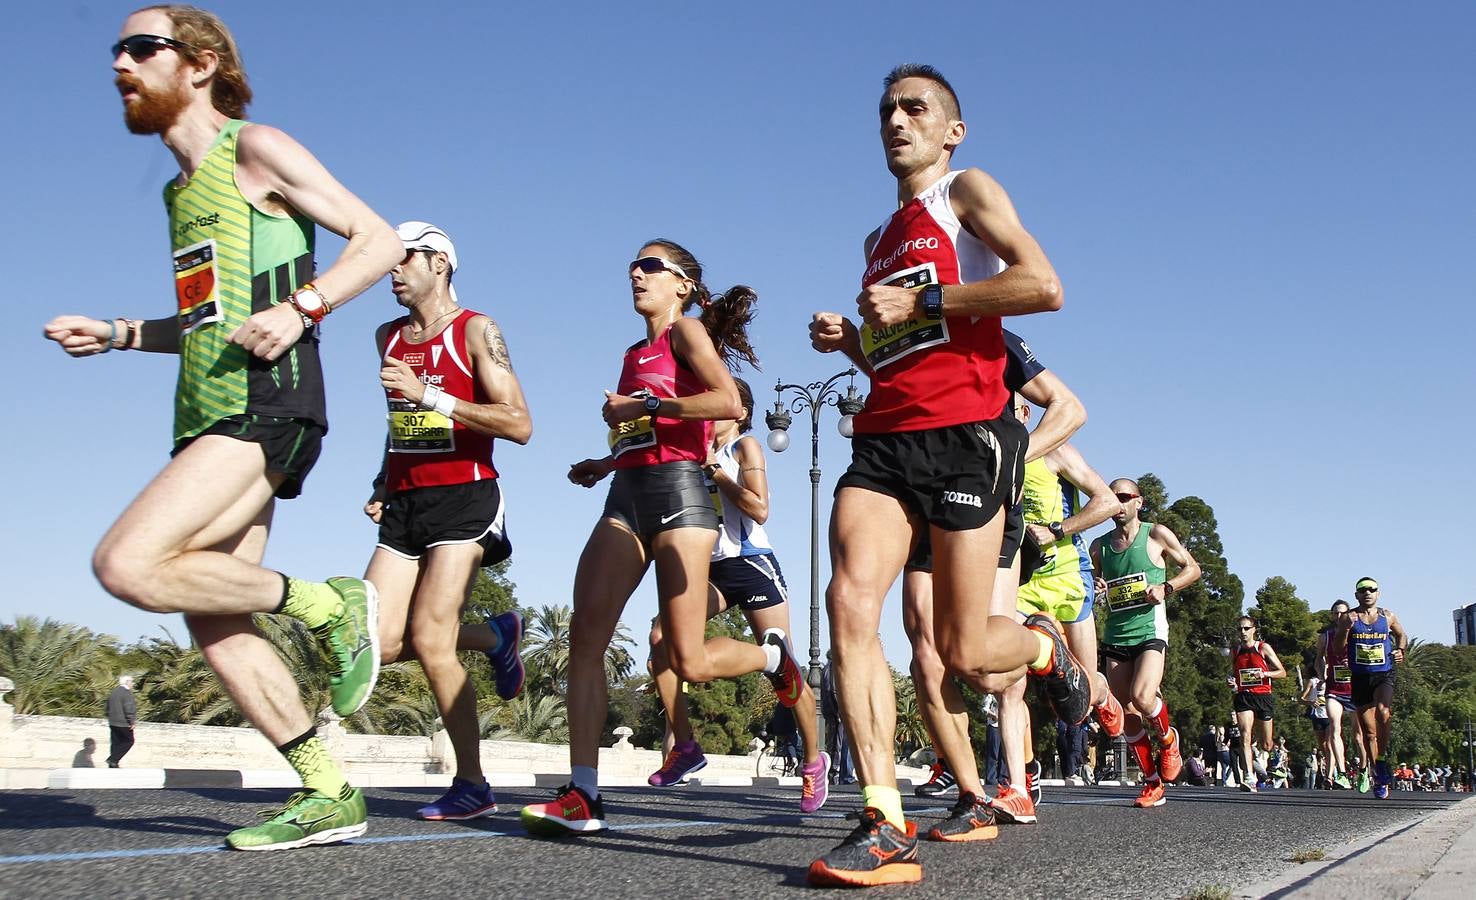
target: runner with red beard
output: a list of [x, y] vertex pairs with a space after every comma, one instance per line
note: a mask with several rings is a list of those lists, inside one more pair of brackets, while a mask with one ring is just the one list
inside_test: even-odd
[[[192, 636], [239, 710], [280, 750], [304, 784], [268, 822], [231, 832], [226, 844], [239, 850], [273, 850], [339, 841], [365, 833], [365, 801], [327, 754], [287, 667], [253, 625], [252, 614], [273, 613], [294, 617], [311, 629], [330, 659], [332, 706], [341, 717], [355, 713], [371, 693], [378, 669], [374, 586], [355, 577], [309, 583], [260, 567], [276, 500], [298, 496], [327, 429], [317, 327], [323, 317], [379, 280], [404, 254], [397, 236], [381, 218], [339, 183], [308, 151], [279, 130], [243, 121], [251, 93], [232, 34], [214, 14], [186, 6], [155, 6], [129, 15], [111, 54], [127, 126], [134, 134], [158, 134], [181, 170], [165, 187], [177, 309], [153, 320], [60, 315], [45, 326], [45, 335], [75, 357], [129, 349], [179, 355], [172, 458], [104, 536], [93, 557], [93, 568], [106, 591], [146, 611], [183, 614]], [[337, 262], [315, 278], [315, 226], [323, 226], [348, 240]]]

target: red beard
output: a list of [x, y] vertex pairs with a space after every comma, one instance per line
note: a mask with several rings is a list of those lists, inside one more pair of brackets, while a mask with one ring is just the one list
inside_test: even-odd
[[138, 80], [121, 74], [114, 81], [120, 89], [127, 87], [138, 93], [136, 99], [124, 105], [125, 124], [130, 132], [136, 134], [161, 134], [175, 123], [179, 115], [188, 104], [188, 96], [184, 90], [182, 81], [169, 88], [158, 90], [147, 89]]

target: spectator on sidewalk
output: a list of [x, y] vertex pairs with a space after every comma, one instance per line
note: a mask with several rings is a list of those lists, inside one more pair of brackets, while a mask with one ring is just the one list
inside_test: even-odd
[[126, 675], [119, 676], [118, 683], [106, 700], [106, 714], [111, 732], [110, 751], [107, 762], [109, 768], [118, 768], [121, 761], [135, 743], [134, 730], [137, 711], [137, 704], [132, 690], [134, 683], [133, 675]]
[[830, 782], [838, 784], [852, 784], [856, 782], [853, 761], [848, 739], [840, 713], [838, 697], [836, 693], [833, 669], [833, 651], [827, 651], [827, 661], [822, 670], [821, 712], [825, 722], [826, 748], [831, 760]]

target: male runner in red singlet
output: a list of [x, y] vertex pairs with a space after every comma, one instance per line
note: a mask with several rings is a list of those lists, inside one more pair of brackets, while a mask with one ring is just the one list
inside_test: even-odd
[[[93, 555], [93, 569], [107, 592], [145, 611], [184, 614], [190, 633], [238, 710], [282, 753], [305, 785], [268, 821], [230, 833], [228, 847], [270, 851], [339, 841], [365, 833], [366, 814], [362, 792], [350, 786], [318, 737], [294, 676], [253, 624], [253, 614], [277, 613], [296, 618], [312, 630], [330, 659], [332, 705], [339, 715], [351, 715], [369, 697], [378, 671], [374, 587], [351, 577], [313, 583], [261, 567], [276, 499], [296, 498], [316, 460], [327, 425], [317, 326], [323, 317], [379, 280], [401, 255], [389, 225], [335, 179], [311, 153], [279, 129], [243, 121], [252, 95], [233, 36], [217, 16], [194, 7], [165, 4], [129, 14], [110, 53], [127, 126], [134, 134], [157, 134], [181, 170], [165, 187], [177, 309], [151, 321], [62, 315], [47, 323], [45, 335], [74, 357], [127, 349], [178, 355], [172, 458], [109, 529]], [[315, 238], [317, 225], [348, 239], [334, 264], [315, 276]]]
[[[1027, 433], [1009, 412], [1001, 318], [1060, 308], [1060, 284], [1044, 252], [1020, 223], [1004, 190], [980, 169], [953, 171], [950, 158], [966, 134], [956, 95], [941, 74], [929, 66], [899, 66], [886, 77], [880, 106], [881, 136], [889, 168], [897, 180], [899, 208], [865, 242], [867, 265], [856, 307], [864, 324], [859, 328], [839, 313], [817, 312], [811, 326], [812, 345], [824, 353], [859, 344], [871, 370], [872, 390], [865, 411], [856, 417], [852, 465], [838, 483], [831, 529], [833, 571], [828, 600], [841, 706], [864, 786], [861, 824], [840, 846], [811, 864], [808, 878], [815, 884], [870, 885], [921, 880], [915, 824], [905, 823], [894, 771], [895, 703], [891, 678], [877, 634], [883, 602], [921, 532], [929, 532], [933, 554], [937, 650], [951, 674], [979, 687], [989, 674], [1031, 670], [1044, 676], [1055, 708], [1072, 723], [1089, 713], [1089, 681], [1052, 622], [1034, 616], [1024, 628], [1011, 617], [987, 615], [1006, 516], [1019, 491]], [[932, 833], [945, 839], [989, 838], [995, 833], [992, 813], [982, 797], [967, 795]]]
[[381, 659], [385, 662], [418, 658], [429, 682], [456, 756], [457, 770], [449, 792], [418, 812], [423, 819], [464, 820], [498, 811], [481, 769], [476, 691], [457, 655], [459, 632], [481, 632], [494, 667], [498, 695], [509, 700], [522, 688], [523, 669], [518, 650], [522, 622], [516, 610], [493, 617], [487, 627], [460, 626], [460, 617], [479, 568], [505, 560], [510, 554], [500, 482], [492, 461], [494, 438], [527, 444], [533, 425], [500, 328], [490, 317], [459, 306], [451, 281], [458, 264], [456, 249], [444, 231], [424, 222], [405, 222], [397, 230], [406, 254], [390, 274], [393, 293], [409, 313], [379, 327], [375, 343], [383, 362], [380, 375], [390, 408], [384, 471], [364, 512], [380, 524], [379, 541], [364, 578], [379, 587]]

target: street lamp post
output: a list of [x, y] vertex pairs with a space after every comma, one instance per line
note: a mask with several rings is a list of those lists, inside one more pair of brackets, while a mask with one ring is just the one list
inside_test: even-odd
[[[792, 416], [809, 410], [812, 422], [812, 445], [810, 475], [811, 491], [810, 570], [810, 657], [807, 680], [818, 701], [821, 685], [819, 614], [820, 609], [818, 492], [821, 476], [818, 453], [820, 409], [825, 406], [835, 406], [842, 415], [838, 427], [840, 435], [851, 438], [851, 419], [864, 407], [864, 398], [858, 395], [854, 382], [857, 370], [853, 367], [822, 382], [818, 381], [804, 385], [779, 383], [775, 385], [776, 397], [773, 410], [764, 417], [770, 432], [766, 442], [774, 452], [782, 452], [789, 447], [788, 430], [792, 423]], [[843, 396], [837, 383], [844, 378], [851, 379]], [[784, 399], [786, 391], [794, 395], [787, 408]]]

